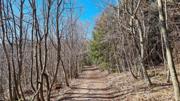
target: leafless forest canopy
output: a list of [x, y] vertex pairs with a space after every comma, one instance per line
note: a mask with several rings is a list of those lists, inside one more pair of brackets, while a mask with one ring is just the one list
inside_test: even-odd
[[[11, 101], [54, 101], [54, 94], [58, 96], [59, 92], [65, 88], [72, 88], [71, 83], [74, 79], [81, 77], [81, 73], [85, 71], [84, 75], [97, 76], [99, 72], [92, 68], [86, 73], [87, 66], [96, 67], [101, 71], [107, 71], [109, 75], [118, 74], [113, 76], [114, 79], [118, 75], [130, 74], [131, 81], [136, 82], [142, 81], [145, 88], [152, 88], [157, 86], [154, 77], [159, 82], [167, 84], [170, 84], [171, 99], [172, 100], [180, 101], [180, 91], [179, 80], [178, 78], [180, 69], [179, 65], [180, 61], [180, 0], [104, 0], [94, 1], [97, 5], [102, 6], [104, 9], [100, 16], [97, 18], [95, 26], [92, 33], [92, 38], [87, 38], [89, 23], [81, 22], [79, 19], [82, 8], [76, 5], [76, 0], [0, 0], [0, 101], [8, 100]], [[94, 83], [94, 87], [98, 87], [98, 83]], [[96, 81], [106, 82], [106, 81], [99, 79]], [[92, 83], [95, 81], [87, 81]], [[147, 101], [155, 101], [151, 99]]]

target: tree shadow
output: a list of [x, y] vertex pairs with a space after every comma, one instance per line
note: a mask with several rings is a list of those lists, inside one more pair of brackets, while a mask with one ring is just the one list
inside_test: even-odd
[[[166, 88], [168, 88], [173, 85], [170, 83], [154, 83], [151, 88], [152, 88], [152, 92], [160, 92], [158, 91], [162, 90]], [[154, 88], [155, 90], [153, 90]], [[156, 88], [157, 89], [155, 89], [155, 88]]]
[[170, 83], [154, 83], [150, 86], [142, 86], [138, 85], [140, 86], [134, 88], [136, 94], [137, 93], [146, 91], [150, 91], [151, 93], [155, 93], [160, 91], [161, 90], [168, 88], [173, 85]]
[[111, 88], [110, 87], [100, 88], [92, 88], [80, 87], [70, 87], [72, 91], [73, 90], [110, 90]]
[[[60, 101], [66, 100], [71, 101], [84, 101], [86, 100], [85, 99], [89, 99], [87, 100], [89, 101], [92, 100], [90, 101], [100, 100], [98, 101], [107, 100], [112, 100], [119, 97], [126, 95], [128, 95], [128, 94], [133, 92], [133, 90], [127, 89], [123, 91], [118, 91], [106, 92], [107, 90], [106, 88], [105, 92], [107, 93], [77, 93], [69, 92], [64, 94], [68, 95], [61, 98], [57, 100]], [[92, 89], [97, 91], [99, 90], [103, 90], [101, 89]], [[76, 100], [77, 99], [84, 99], [85, 100]]]
[[[58, 101], [68, 100], [69, 101], [86, 101], [86, 99], [88, 99], [87, 101], [95, 101], [99, 100], [97, 101], [107, 100], [107, 101], [111, 100], [118, 99], [117, 101], [125, 100], [127, 97], [127, 95], [134, 95], [141, 92], [143, 93], [144, 91], [157, 92], [158, 92], [166, 87], [168, 88], [173, 84], [169, 83], [153, 83], [153, 85], [149, 87], [147, 86], [142, 86], [140, 85], [135, 88], [124, 88], [120, 90], [115, 90], [110, 86], [103, 88], [94, 88], [78, 87], [71, 87], [71, 90], [70, 91], [65, 93], [64, 95], [67, 95], [62, 97], [63, 98], [58, 99]], [[85, 93], [81, 92], [78, 92], [78, 90], [83, 90], [87, 90], [87, 92], [85, 91]], [[80, 100], [83, 99], [85, 100]], [[74, 91], [76, 92], [73, 92]], [[94, 92], [91, 92], [92, 91]]]
[[97, 68], [87, 67], [82, 70], [83, 71], [95, 71], [99, 69]]
[[166, 86], [171, 86], [173, 84], [171, 83], [153, 83], [152, 86], [153, 87]]
[[106, 74], [104, 75], [96, 76], [92, 77], [94, 76], [88, 77], [84, 76], [80, 76], [76, 79], [100, 79], [105, 78], [110, 74]]

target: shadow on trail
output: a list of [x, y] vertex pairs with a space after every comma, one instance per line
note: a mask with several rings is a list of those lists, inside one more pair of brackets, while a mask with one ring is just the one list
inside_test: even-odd
[[106, 75], [98, 76], [92, 76], [90, 77], [80, 76], [76, 79], [87, 79], [85, 80], [90, 79], [101, 79], [105, 78], [110, 74], [104, 74]]
[[98, 70], [98, 68], [86, 67], [81, 71], [93, 71]]
[[[68, 92], [70, 93], [64, 93], [68, 95], [74, 95], [72, 96], [66, 96], [58, 100], [59, 101], [64, 101], [62, 100], [67, 101], [110, 101], [114, 99], [118, 98], [124, 95], [127, 95], [133, 92], [132, 90], [127, 89], [124, 91], [119, 92], [121, 91], [115, 91], [104, 93], [74, 93]], [[95, 89], [98, 90], [100, 89]], [[108, 90], [103, 90], [106, 91]], [[82, 99], [84, 100], [79, 100]]]
[[110, 90], [111, 88], [110, 87], [104, 88], [89, 88], [77, 87], [71, 87], [72, 90], [96, 90], [94, 91], [99, 90], [105, 90], [103, 91], [107, 90]]
[[80, 84], [75, 84], [70, 87], [71, 89], [69, 91], [65, 92], [62, 98], [58, 99], [58, 101], [110, 101], [114, 99], [118, 98], [124, 95], [126, 95], [133, 92], [129, 89], [125, 89], [124, 91], [119, 91], [115, 89], [112, 88], [111, 85], [108, 84], [108, 80], [107, 79], [108, 73], [103, 72], [98, 69], [99, 68], [93, 67], [87, 67], [85, 68], [84, 68], [83, 72], [77, 79], [79, 83]]

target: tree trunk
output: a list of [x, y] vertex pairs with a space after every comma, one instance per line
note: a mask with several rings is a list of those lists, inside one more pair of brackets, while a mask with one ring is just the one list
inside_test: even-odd
[[173, 85], [174, 90], [175, 98], [176, 101], [180, 101], [180, 92], [179, 83], [176, 71], [174, 62], [172, 57], [172, 53], [170, 47], [170, 45], [168, 40], [167, 29], [166, 31], [165, 17], [164, 13], [163, 8], [162, 0], [158, 0], [158, 6], [159, 14], [160, 26], [160, 30], [164, 40], [166, 52], [166, 55], [168, 67], [170, 71], [171, 78]]
[[10, 101], [14, 100], [13, 99], [13, 98], [12, 95], [13, 97], [12, 92], [12, 88], [11, 81], [12, 83], [11, 74], [11, 66], [10, 59], [6, 45], [5, 39], [6, 33], [4, 26], [3, 17], [3, 10], [2, 12], [3, 8], [3, 2], [0, 0], [0, 20], [2, 32], [3, 33], [2, 40], [3, 49], [5, 54], [7, 63], [8, 71], [8, 81], [9, 93]]
[[67, 74], [64, 63], [61, 57], [60, 59], [62, 66], [62, 67], [64, 74], [66, 86], [68, 86], [69, 88], [69, 84]]
[[144, 65], [144, 40], [142, 27], [140, 23], [139, 19], [136, 18], [135, 20], [138, 28], [139, 33], [139, 37], [140, 39], [139, 38], [140, 42], [140, 62], [141, 68], [143, 75], [144, 78], [146, 83], [149, 85], [151, 85], [152, 84], [147, 72], [147, 71]]

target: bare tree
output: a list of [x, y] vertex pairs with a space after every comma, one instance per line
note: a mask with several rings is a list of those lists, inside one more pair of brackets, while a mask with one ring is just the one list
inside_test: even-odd
[[166, 55], [168, 67], [170, 71], [171, 78], [173, 85], [175, 97], [176, 101], [179, 101], [180, 99], [180, 90], [179, 83], [175, 67], [174, 62], [172, 56], [172, 54], [170, 46], [168, 39], [166, 25], [165, 17], [164, 13], [165, 15], [163, 8], [163, 4], [162, 0], [158, 0], [159, 17], [160, 23], [160, 30], [164, 40], [166, 52]]
[[1, 27], [3, 35], [2, 36], [2, 41], [3, 47], [5, 54], [8, 67], [8, 72], [9, 76], [8, 74], [9, 84], [9, 96], [11, 101], [13, 100], [12, 88], [11, 81], [12, 81], [11, 74], [11, 66], [9, 54], [7, 50], [6, 41], [7, 31], [5, 31], [4, 23], [5, 25], [4, 20], [6, 20], [6, 17], [3, 18], [3, 9], [4, 5], [2, 0], [0, 0], [0, 9], [1, 7], [0, 12], [0, 16], [1, 20], [0, 18], [1, 23]]

